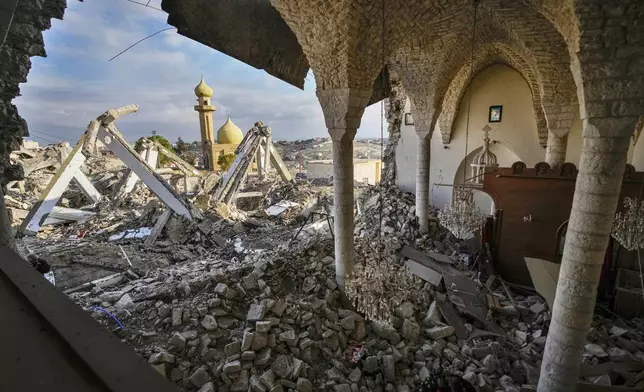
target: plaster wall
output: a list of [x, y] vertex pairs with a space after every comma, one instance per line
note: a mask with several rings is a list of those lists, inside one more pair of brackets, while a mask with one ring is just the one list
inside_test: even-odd
[[634, 166], [637, 171], [644, 171], [644, 137], [640, 136], [635, 145], [631, 144], [629, 151], [628, 162]]
[[[416, 186], [416, 172], [418, 139], [413, 125], [405, 125], [405, 118], [406, 114], [403, 114], [403, 120], [400, 129], [400, 139], [396, 148], [395, 154], [396, 166], [396, 181], [401, 190], [408, 192], [414, 193]], [[404, 113], [411, 113], [411, 108], [410, 101], [408, 98], [405, 104]]]
[[[452, 184], [457, 176], [458, 169], [466, 155], [482, 147], [483, 141], [482, 129], [488, 122], [489, 107], [493, 105], [503, 105], [502, 123], [489, 123], [492, 129], [490, 139], [494, 142], [491, 147], [491, 151], [496, 154], [500, 166], [509, 166], [517, 160], [522, 160], [530, 167], [545, 159], [545, 150], [539, 146], [537, 127], [533, 108], [530, 87], [517, 71], [503, 65], [494, 65], [485, 69], [474, 78], [472, 86], [472, 102], [469, 131], [467, 131], [467, 122], [469, 98], [467, 92], [461, 102], [459, 111], [456, 117], [451, 141], [447, 148], [442, 144], [440, 131], [437, 126], [433, 133], [431, 143], [430, 184], [430, 199], [433, 206], [441, 208], [451, 201], [452, 191], [450, 187], [437, 186], [436, 184]], [[401, 130], [402, 136], [396, 152], [397, 180], [400, 187], [406, 191], [415, 192], [415, 185], [417, 137], [413, 126], [402, 123]], [[409, 101], [404, 112], [410, 113]], [[489, 203], [487, 203], [485, 212], [490, 210]]]

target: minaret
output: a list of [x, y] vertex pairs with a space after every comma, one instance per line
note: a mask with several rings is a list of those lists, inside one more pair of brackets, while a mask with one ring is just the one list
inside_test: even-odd
[[213, 94], [213, 90], [205, 82], [202, 75], [200, 82], [195, 88], [195, 94], [197, 97], [198, 105], [194, 106], [194, 110], [199, 113], [199, 117], [204, 165], [206, 170], [213, 171], [215, 168], [215, 157], [213, 151], [213, 146], [216, 142], [214, 135], [212, 113], [216, 110], [215, 106], [211, 104], [211, 99]]

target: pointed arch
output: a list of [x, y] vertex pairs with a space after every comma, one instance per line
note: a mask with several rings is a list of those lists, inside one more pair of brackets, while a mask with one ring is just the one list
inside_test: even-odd
[[[473, 77], [484, 69], [495, 64], [503, 64], [517, 71], [527, 83], [531, 91], [533, 106], [535, 114], [540, 145], [545, 146], [547, 142], [547, 125], [540, 98], [538, 72], [526, 60], [508, 45], [500, 43], [492, 43], [477, 49], [472, 67]], [[438, 123], [442, 138], [443, 144], [450, 144], [453, 126], [462, 99], [466, 92], [469, 85], [469, 75], [470, 69], [469, 62], [460, 68], [450, 84], [444, 98], [441, 112], [438, 119]]]

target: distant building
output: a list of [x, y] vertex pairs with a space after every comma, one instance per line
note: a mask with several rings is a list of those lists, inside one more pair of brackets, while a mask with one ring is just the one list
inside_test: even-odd
[[28, 140], [26, 139], [24, 140], [23, 141], [22, 146], [24, 149], [31, 150], [35, 150], [40, 148], [40, 146], [38, 142], [32, 140]]
[[[360, 182], [372, 185], [375, 185], [380, 182], [380, 175], [382, 162], [379, 160], [368, 160], [354, 159], [354, 179], [356, 182]], [[307, 179], [310, 180], [317, 178], [333, 178], [333, 164], [332, 160], [314, 160], [307, 162]]]

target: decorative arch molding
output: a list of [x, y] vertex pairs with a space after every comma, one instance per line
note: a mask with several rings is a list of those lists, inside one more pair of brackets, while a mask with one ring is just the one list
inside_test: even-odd
[[[508, 65], [518, 71], [528, 83], [531, 89], [540, 144], [546, 147], [548, 130], [561, 129], [565, 133], [571, 127], [574, 116], [573, 110], [576, 103], [576, 90], [569, 63], [569, 56], [563, 39], [554, 26], [539, 13], [525, 6], [510, 15], [502, 15], [491, 7], [486, 6], [479, 9], [475, 47], [480, 48], [495, 44], [504, 47], [496, 51], [496, 58], [491, 54], [477, 66], [479, 71], [496, 62]], [[398, 51], [392, 58], [392, 67], [398, 72], [409, 95], [417, 128], [424, 127], [426, 132], [431, 133], [445, 104], [446, 97], [454, 79], [459, 77], [461, 85], [467, 84], [470, 55], [470, 40], [473, 15], [470, 11], [453, 20], [454, 26], [447, 32], [431, 40], [429, 36], [401, 44]], [[447, 144], [451, 138], [451, 127], [445, 132], [446, 125], [453, 121], [453, 114], [449, 120], [442, 119], [443, 142]], [[524, 10], [540, 20], [538, 24], [530, 21], [520, 13]], [[458, 106], [463, 93], [458, 93], [455, 101], [449, 110]], [[519, 18], [506, 22], [506, 17]]]
[[548, 130], [558, 137], [563, 137], [570, 131], [577, 111], [577, 88], [571, 67], [571, 58], [566, 39], [552, 22], [537, 11], [527, 5], [518, 5], [514, 7], [507, 7], [504, 0], [498, 0], [481, 4], [496, 22], [515, 34], [520, 42], [527, 48], [535, 60], [535, 65], [539, 71], [541, 104], [547, 123]]
[[[537, 129], [540, 145], [545, 147], [547, 140], [548, 128], [539, 93], [539, 87], [538, 72], [520, 55], [507, 44], [495, 43], [483, 47], [475, 54], [473, 68], [473, 77], [488, 67], [497, 64], [503, 64], [513, 69], [519, 73], [530, 87], [533, 107], [537, 124]], [[442, 105], [442, 110], [438, 120], [443, 144], [450, 144], [454, 122], [461, 102], [469, 85], [469, 62], [460, 68], [449, 86]]]
[[[446, 94], [453, 79], [462, 71], [463, 65], [469, 64], [470, 56], [470, 45], [465, 43], [471, 42], [471, 31], [470, 26], [474, 23], [472, 14], [465, 13], [460, 19], [455, 20], [452, 28], [438, 39], [430, 39], [429, 36], [409, 44], [401, 46], [391, 62], [391, 66], [399, 74], [410, 99], [412, 112], [418, 131], [421, 126], [429, 133], [433, 132], [435, 124], [441, 111]], [[516, 47], [523, 48], [523, 45], [512, 32], [506, 30], [484, 11], [480, 11], [477, 25], [475, 47], [486, 47], [494, 43], [502, 42], [508, 47]], [[523, 57], [525, 63], [533, 64], [537, 61], [525, 49]], [[535, 75], [539, 72], [534, 69], [531, 73]]]

